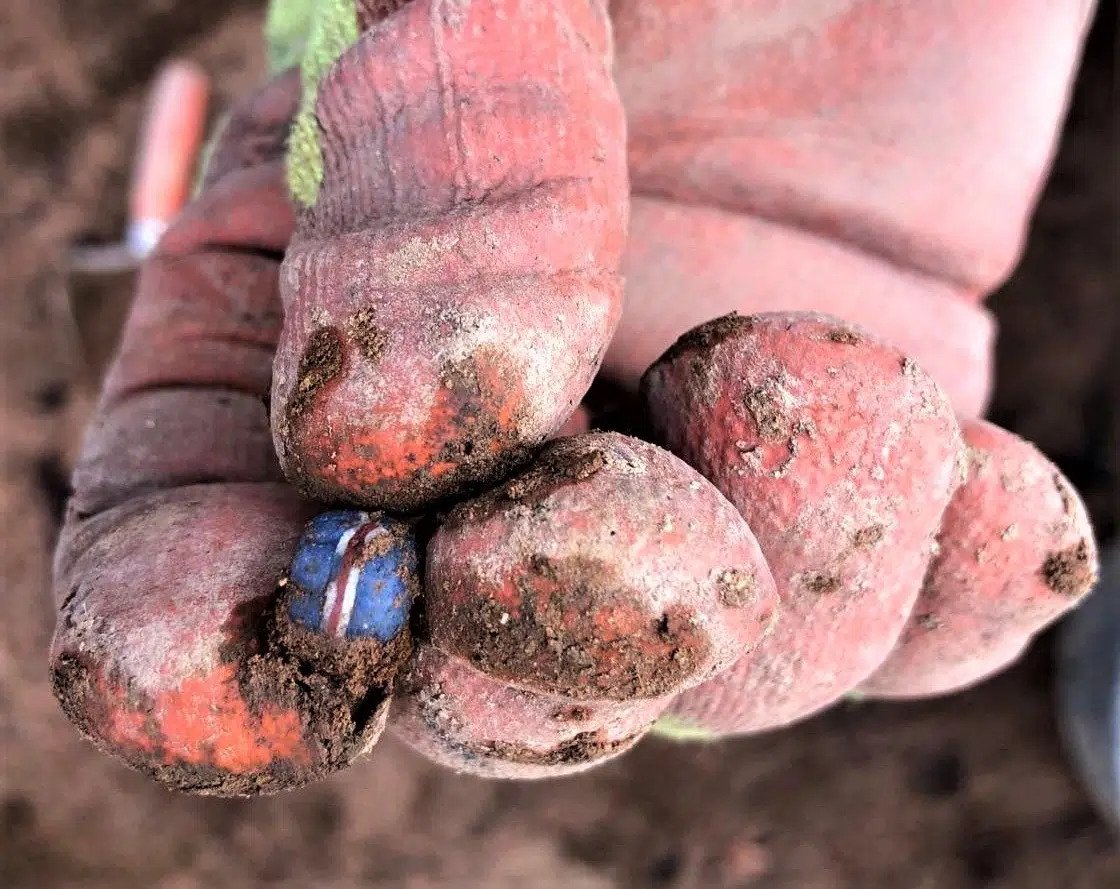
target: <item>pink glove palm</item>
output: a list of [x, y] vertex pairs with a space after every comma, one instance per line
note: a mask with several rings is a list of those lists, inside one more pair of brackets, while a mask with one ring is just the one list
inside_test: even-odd
[[940, 380], [963, 415], [981, 414], [989, 391], [993, 323], [978, 303], [1005, 279], [1018, 258], [1029, 215], [1050, 157], [1092, 2], [1031, 0], [986, 4], [957, 0], [912, 4], [875, 0], [783, 3], [755, 0], [734, 3], [615, 0], [617, 77], [629, 117], [633, 201], [630, 248], [624, 268], [628, 283], [626, 315], [605, 362], [609, 372], [632, 382], [683, 330], [727, 311], [817, 310], [854, 321], [900, 346]]

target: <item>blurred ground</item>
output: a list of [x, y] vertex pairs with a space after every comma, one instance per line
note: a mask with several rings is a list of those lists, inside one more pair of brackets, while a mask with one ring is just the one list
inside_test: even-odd
[[[80, 743], [50, 697], [43, 664], [53, 618], [47, 595], [50, 549], [65, 491], [67, 466], [90, 399], [68, 329], [57, 260], [64, 244], [76, 237], [109, 238], [122, 230], [129, 154], [142, 91], [157, 62], [171, 52], [192, 55], [216, 76], [219, 104], [253, 84], [260, 70], [260, 2], [160, 0], [123, 7], [112, 0], [7, 0], [0, 12], [0, 284], [0, 530], [0, 592], [6, 605], [0, 635], [0, 882], [6, 889], [296, 887], [717, 887], [781, 889], [1098, 889], [1120, 885], [1120, 854], [1073, 782], [1057, 744], [1051, 709], [1049, 646], [1044, 642], [1011, 674], [949, 701], [904, 706], [848, 705], [792, 731], [696, 749], [647, 740], [631, 755], [590, 775], [553, 784], [493, 785], [436, 771], [390, 740], [363, 766], [316, 788], [265, 801], [215, 801], [172, 796]], [[995, 418], [1038, 441], [1085, 491], [1101, 530], [1114, 530], [1120, 504], [1120, 385], [1117, 244], [1118, 192], [1113, 56], [1116, 6], [1111, 5], [1095, 35], [1058, 167], [1039, 214], [1028, 256], [1015, 280], [993, 302], [1003, 325]]]

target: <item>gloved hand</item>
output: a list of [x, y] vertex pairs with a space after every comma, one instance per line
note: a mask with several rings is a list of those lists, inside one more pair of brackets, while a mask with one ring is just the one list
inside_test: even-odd
[[[386, 463], [352, 456], [353, 472], [341, 470], [333, 434], [350, 411], [369, 420], [358, 390], [325, 406], [312, 400], [338, 375], [354, 384], [349, 347], [380, 355], [414, 330], [415, 352], [435, 355], [426, 340], [431, 289], [442, 287], [448, 270], [476, 267], [506, 312], [525, 292], [541, 297], [536, 307], [511, 315], [510, 331], [553, 326], [564, 344], [608, 337], [615, 321], [624, 196], [619, 196], [619, 131], [593, 60], [603, 55], [594, 3], [564, 19], [528, 12], [510, 0], [360, 2], [361, 39], [345, 37], [339, 61], [326, 60], [309, 107], [305, 63], [303, 124], [319, 134], [312, 188], [299, 206], [298, 232], [280, 307], [280, 268], [298, 217], [289, 196], [283, 154], [300, 98], [298, 75], [277, 78], [232, 112], [213, 153], [200, 196], [168, 232], [144, 268], [135, 304], [74, 477], [74, 493], [56, 558], [59, 623], [51, 657], [56, 694], [69, 717], [102, 748], [176, 788], [220, 794], [260, 793], [303, 784], [351, 762], [380, 736], [390, 712], [390, 674], [350, 681], [352, 664], [336, 657], [322, 673], [294, 655], [282, 627], [272, 617], [278, 579], [291, 577], [303, 524], [322, 508], [285, 484], [272, 439], [305, 489], [335, 503]], [[615, 75], [629, 126], [630, 232], [621, 260], [627, 302], [609, 345], [602, 372], [631, 388], [657, 356], [690, 327], [728, 311], [818, 310], [861, 325], [910, 354], [943, 385], [962, 417], [982, 413], [990, 379], [991, 320], [979, 303], [1015, 261], [1052, 145], [1090, 3], [925, 4], [920, 7], [875, 1], [789, 4], [614, 1]], [[771, 711], [742, 703], [756, 686], [735, 676], [747, 659], [673, 701], [670, 694], [600, 705], [513, 684], [428, 646], [419, 622], [417, 654], [399, 684], [397, 719], [407, 740], [442, 761], [489, 774], [541, 774], [581, 767], [623, 749], [670, 706], [665, 725], [690, 732], [736, 732], [783, 724], [828, 704], [866, 679], [884, 658], [907, 622], [927, 552], [906, 552], [912, 590], [891, 601], [891, 625], [866, 630], [876, 636], [850, 674], [839, 670], [810, 701], [771, 700]], [[972, 480], [997, 490], [1010, 469], [1032, 467], [1015, 488], [1055, 529], [1045, 546], [1068, 556], [1013, 583], [1011, 616], [965, 615], [964, 654], [980, 655], [942, 687], [914, 688], [916, 694], [967, 684], [1015, 655], [1031, 634], [1085, 592], [1096, 556], [1073, 491], [1041, 469], [1041, 457], [981, 423], [964, 426], [974, 459]], [[335, 325], [336, 303], [306, 297], [308, 280], [328, 282], [347, 299], [364, 274], [403, 292], [392, 337], [362, 321], [339, 347], [314, 332]], [[423, 458], [432, 478], [441, 465], [485, 465], [433, 484], [436, 498], [492, 482], [508, 470], [465, 449]], [[779, 611], [785, 611], [761, 646], [843, 604], [790, 605], [789, 576], [773, 570]], [[570, 361], [563, 349], [549, 356], [566, 396], [582, 392], [598, 358], [598, 346]], [[812, 638], [816, 651], [790, 653], [786, 685], [797, 684], [799, 664], [827, 665], [831, 646], [852, 641], [832, 623]], [[529, 122], [505, 137], [526, 180], [494, 178], [508, 159], [472, 115], [491, 116], [497, 134], [522, 113]], [[367, 526], [352, 515], [317, 526], [298, 553], [338, 543], [340, 534]], [[374, 424], [411, 430], [406, 378]], [[594, 320], [564, 340], [566, 299], [602, 303]], [[923, 628], [954, 622], [959, 602], [931, 601], [915, 613]], [[372, 503], [427, 508], [426, 488], [391, 488]], [[542, 33], [584, 47], [589, 73], [561, 63], [584, 57], [545, 52]], [[948, 656], [927, 639], [908, 643], [921, 671]], [[512, 381], [510, 373], [470, 384], [500, 406]], [[520, 463], [565, 411], [543, 407]], [[897, 665], [878, 691], [904, 695], [914, 672]], [[499, 354], [538, 355], [492, 324]], [[586, 163], [577, 151], [601, 138], [592, 166], [566, 180], [565, 166]], [[939, 486], [929, 479], [886, 480], [896, 495]], [[701, 466], [674, 429], [681, 417], [663, 416], [661, 432]], [[459, 411], [438, 428], [451, 438], [475, 421]], [[290, 418], [293, 400], [308, 419], [294, 437], [276, 418]], [[415, 365], [416, 392], [440, 390], [426, 365]], [[729, 344], [701, 340], [699, 352], [749, 346], [738, 329]], [[369, 263], [352, 281], [340, 281], [341, 260]], [[290, 442], [325, 456], [313, 473]], [[596, 113], [586, 125], [561, 112], [579, 105]], [[544, 262], [550, 289], [524, 281]], [[459, 306], [479, 297], [468, 287], [445, 302]], [[952, 540], [967, 538], [967, 502], [958, 509], [963, 529]], [[469, 244], [483, 222], [498, 234]], [[768, 542], [747, 515], [772, 570]], [[500, 24], [523, 13], [532, 29]], [[949, 451], [929, 458], [946, 474]]]

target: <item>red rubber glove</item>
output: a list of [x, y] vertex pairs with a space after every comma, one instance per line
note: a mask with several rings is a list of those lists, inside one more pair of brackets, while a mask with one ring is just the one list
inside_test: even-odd
[[[659, 352], [688, 327], [729, 310], [817, 308], [856, 321], [895, 341], [939, 377], [964, 415], [980, 412], [989, 386], [990, 319], [975, 302], [1003, 279], [1018, 255], [1024, 227], [1053, 142], [1089, 4], [1022, 0], [982, 7], [959, 0], [914, 7], [892, 3], [646, 2], [616, 2], [617, 76], [631, 125], [630, 165], [635, 197], [626, 272], [629, 303], [605, 364], [608, 373], [632, 385]], [[136, 303], [81, 460], [56, 564], [60, 622], [51, 657], [56, 691], [68, 715], [100, 746], [175, 787], [203, 792], [254, 793], [300, 784], [346, 764], [376, 740], [387, 711], [380, 696], [340, 698], [306, 677], [254, 670], [262, 648], [258, 622], [313, 510], [282, 483], [264, 410], [281, 318], [276, 274], [293, 225], [280, 158], [297, 93], [291, 75], [267, 87], [236, 110], [213, 159], [204, 192], [169, 231], [142, 274]]]

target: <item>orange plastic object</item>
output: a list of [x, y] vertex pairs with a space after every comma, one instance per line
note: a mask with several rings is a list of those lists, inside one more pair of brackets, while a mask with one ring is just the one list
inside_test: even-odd
[[187, 200], [205, 130], [210, 90], [208, 76], [195, 63], [184, 60], [172, 60], [165, 64], [158, 74], [149, 94], [148, 105], [141, 130], [130, 198], [128, 242], [130, 247], [141, 255], [146, 254]]

